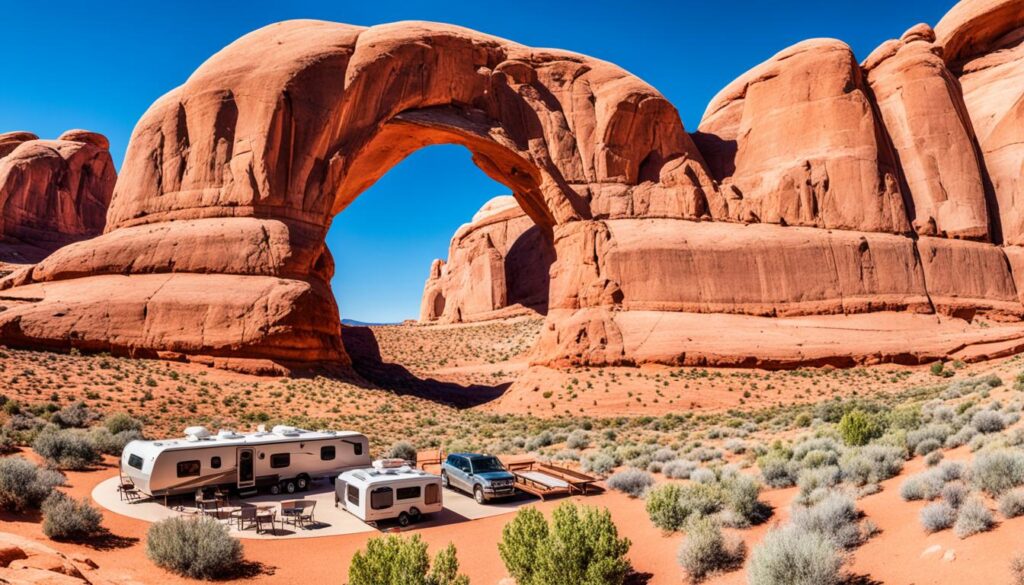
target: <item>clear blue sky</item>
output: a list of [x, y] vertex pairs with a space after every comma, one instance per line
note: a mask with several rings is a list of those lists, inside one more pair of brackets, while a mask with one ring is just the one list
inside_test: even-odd
[[[210, 55], [238, 37], [265, 24], [292, 18], [314, 18], [366, 25], [412, 19], [454, 23], [534, 46], [564, 48], [612, 61], [642, 77], [666, 95], [679, 110], [687, 129], [694, 130], [710, 97], [739, 74], [790, 44], [812, 37], [834, 37], [848, 42], [861, 60], [882, 41], [897, 36], [917, 22], [935, 24], [954, 2], [950, 0], [716, 1], [516, 1], [500, 2], [448, 0], [443, 2], [250, 0], [245, 2], [192, 1], [138, 2], [27, 1], [5, 3], [3, 10], [4, 59], [0, 92], [0, 132], [23, 129], [51, 138], [69, 128], [88, 128], [109, 136], [115, 159], [119, 165], [134, 124], [152, 101], [181, 82]], [[419, 151], [394, 169], [336, 219], [328, 240], [338, 266], [334, 285], [343, 317], [367, 321], [396, 321], [417, 316], [421, 289], [432, 258], [445, 256], [450, 235], [493, 195], [508, 192], [473, 166], [466, 151], [455, 146], [437, 146]]]

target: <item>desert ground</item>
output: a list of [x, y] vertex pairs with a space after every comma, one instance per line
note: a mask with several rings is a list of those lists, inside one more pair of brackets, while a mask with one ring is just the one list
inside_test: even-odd
[[[630, 495], [609, 487], [609, 478], [628, 468], [648, 470], [655, 489], [664, 484], [722, 481], [735, 473], [757, 479], [759, 500], [772, 513], [746, 527], [725, 527], [726, 536], [742, 539], [748, 551], [745, 564], [708, 576], [707, 583], [744, 583], [751, 554], [772, 528], [787, 523], [795, 510], [809, 509], [828, 492], [846, 494], [856, 507], [855, 539], [840, 551], [848, 583], [911, 583], [1012, 582], [1011, 562], [1022, 550], [1016, 535], [1024, 520], [1003, 515], [999, 495], [985, 492], [971, 461], [989, 452], [1019, 453], [1024, 436], [1019, 419], [1024, 397], [1016, 380], [1023, 367], [1019, 356], [985, 363], [913, 367], [885, 366], [774, 371], [654, 367], [557, 370], [528, 367], [529, 349], [542, 321], [523, 319], [478, 324], [381, 326], [351, 332], [363, 343], [373, 338], [381, 361], [361, 366], [349, 377], [265, 378], [183, 363], [5, 349], [0, 364], [4, 409], [1, 418], [9, 444], [27, 437], [25, 429], [83, 403], [91, 426], [113, 413], [127, 413], [143, 422], [147, 437], [179, 436], [186, 424], [242, 430], [283, 422], [308, 427], [359, 430], [371, 438], [374, 455], [403, 440], [419, 449], [480, 450], [505, 458], [549, 460], [606, 477], [599, 494], [532, 503], [547, 514], [566, 500], [608, 509], [621, 535], [630, 539], [631, 582], [656, 585], [683, 582], [689, 573], [677, 562], [677, 551], [687, 538], [685, 530], [663, 530], [650, 521], [646, 506], [652, 491]], [[3, 512], [3, 530], [98, 564], [98, 575], [115, 583], [190, 582], [155, 566], [144, 553], [149, 523], [103, 511], [103, 536], [55, 543], [42, 534], [40, 513]], [[282, 541], [245, 539], [243, 543], [245, 564], [229, 582], [344, 582], [352, 555], [380, 532]], [[950, 528], [927, 533], [918, 518], [928, 501], [902, 497], [909, 477], [961, 461], [961, 478], [951, 481], [978, 495], [995, 520], [978, 533], [961, 538]], [[401, 530], [422, 536], [433, 552], [453, 542], [463, 571], [474, 583], [497, 583], [508, 577], [496, 545], [513, 512], [482, 519]], [[845, 445], [837, 429], [842, 415], [856, 409], [888, 420], [887, 429], [866, 447]], [[64, 471], [68, 486], [59, 488], [75, 498], [89, 498], [97, 484], [117, 474], [117, 460], [109, 455], [81, 471]], [[894, 470], [857, 473], [849, 463], [865, 450], [883, 445], [900, 454]], [[775, 454], [801, 451], [818, 453], [790, 463], [791, 480], [780, 480], [763, 467]], [[999, 430], [971, 431], [982, 411], [996, 412]], [[29, 445], [22, 443], [8, 455], [47, 464]], [[939, 437], [928, 450], [919, 446], [923, 437]], [[683, 460], [686, 473], [665, 470]]]

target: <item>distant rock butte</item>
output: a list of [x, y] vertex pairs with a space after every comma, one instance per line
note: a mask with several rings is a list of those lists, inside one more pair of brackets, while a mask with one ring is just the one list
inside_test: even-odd
[[102, 233], [117, 174], [109, 152], [109, 142], [102, 135], [82, 130], [70, 130], [55, 140], [42, 140], [30, 132], [13, 132], [0, 134], [0, 265], [13, 265], [37, 262], [54, 250], [68, 243], [93, 237]]
[[[328, 284], [335, 270], [324, 239], [333, 217], [403, 157], [428, 144], [453, 143], [468, 147], [481, 170], [510, 188], [522, 211], [495, 201], [454, 236], [447, 264], [436, 261], [424, 291], [423, 320], [464, 321], [503, 315], [518, 303], [548, 312], [532, 361], [555, 366], [660, 363], [780, 367], [987, 358], [1024, 349], [1024, 1], [966, 0], [934, 26], [917, 25], [858, 63], [847, 44], [822, 38], [791, 46], [740, 77], [714, 97], [695, 133], [687, 134], [674, 107], [650, 85], [610, 63], [563, 51], [532, 48], [450, 25], [405, 22], [367, 28], [317, 21], [288, 21], [254, 31], [210, 58], [181, 86], [156, 101], [136, 127], [111, 203], [104, 235], [66, 247], [0, 281], [6, 310], [0, 313], [0, 337], [5, 343], [182, 357], [237, 367], [268, 368], [348, 359], [340, 341], [340, 316]], [[527, 235], [531, 246], [550, 245], [550, 250], [518, 255]]]
[[452, 238], [447, 262], [435, 259], [425, 286], [420, 315], [420, 322], [468, 322], [507, 317], [519, 314], [546, 313], [548, 301], [549, 270], [554, 258], [552, 242], [524, 212], [513, 196], [499, 196], [490, 200], [473, 217], [471, 223], [464, 224]]

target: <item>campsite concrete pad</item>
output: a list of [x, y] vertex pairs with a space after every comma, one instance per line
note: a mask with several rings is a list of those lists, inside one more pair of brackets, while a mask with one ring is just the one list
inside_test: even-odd
[[[263, 494], [246, 498], [230, 497], [227, 509], [237, 509], [240, 503], [273, 506], [278, 517], [273, 530], [258, 534], [252, 526], [240, 531], [227, 512], [210, 515], [220, 520], [234, 536], [247, 539], [305, 538], [374, 532], [398, 524], [380, 523], [376, 528], [368, 525], [343, 509], [334, 506], [334, 488], [329, 482], [321, 480], [312, 484], [307, 492], [277, 495]], [[171, 499], [166, 507], [162, 499], [144, 499], [132, 502], [122, 501], [118, 493], [119, 477], [114, 476], [96, 485], [92, 493], [93, 500], [106, 509], [121, 515], [149, 522], [154, 522], [173, 517], [199, 515], [192, 498], [185, 496]], [[443, 493], [444, 511], [427, 516], [413, 527], [424, 527], [451, 524], [510, 513], [535, 500], [525, 494], [518, 497], [494, 501], [485, 505], [477, 504], [471, 496], [458, 491], [445, 489]], [[281, 523], [280, 502], [295, 499], [315, 500], [314, 522], [303, 528]]]

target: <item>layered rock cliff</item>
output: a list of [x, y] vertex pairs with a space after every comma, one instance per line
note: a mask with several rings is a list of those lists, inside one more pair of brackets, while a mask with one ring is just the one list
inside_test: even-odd
[[547, 310], [550, 266], [554, 259], [554, 251], [550, 240], [524, 212], [513, 196], [499, 196], [488, 201], [474, 216], [471, 222], [463, 225], [452, 238], [447, 261], [434, 260], [425, 285], [420, 314], [420, 322], [462, 322], [501, 318], [519, 314], [545, 314]]
[[[9, 343], [280, 363], [345, 362], [338, 312], [328, 284], [335, 267], [323, 240], [332, 218], [392, 166], [417, 148], [441, 142], [466, 146], [482, 170], [511, 189], [542, 242], [551, 242], [546, 323], [534, 354], [534, 363], [595, 365], [645, 362], [781, 366], [990, 357], [1024, 348], [1024, 43], [1024, 1], [964, 0], [933, 27], [918, 24], [859, 62], [839, 40], [817, 39], [787, 48], [740, 77], [712, 100], [695, 134], [687, 134], [673, 106], [651, 86], [612, 64], [569, 52], [534, 49], [457, 27], [415, 21], [367, 28], [313, 21], [282, 22], [247, 35], [208, 60], [186, 83], [155, 102], [135, 129], [102, 237], [72, 245], [0, 282], [6, 298], [22, 301], [0, 314], [0, 338]], [[424, 316], [452, 320], [482, 317], [508, 306], [519, 277], [509, 274], [509, 234], [484, 220], [456, 235], [447, 266], [437, 263], [426, 289]], [[529, 262], [531, 280], [547, 263]]]

